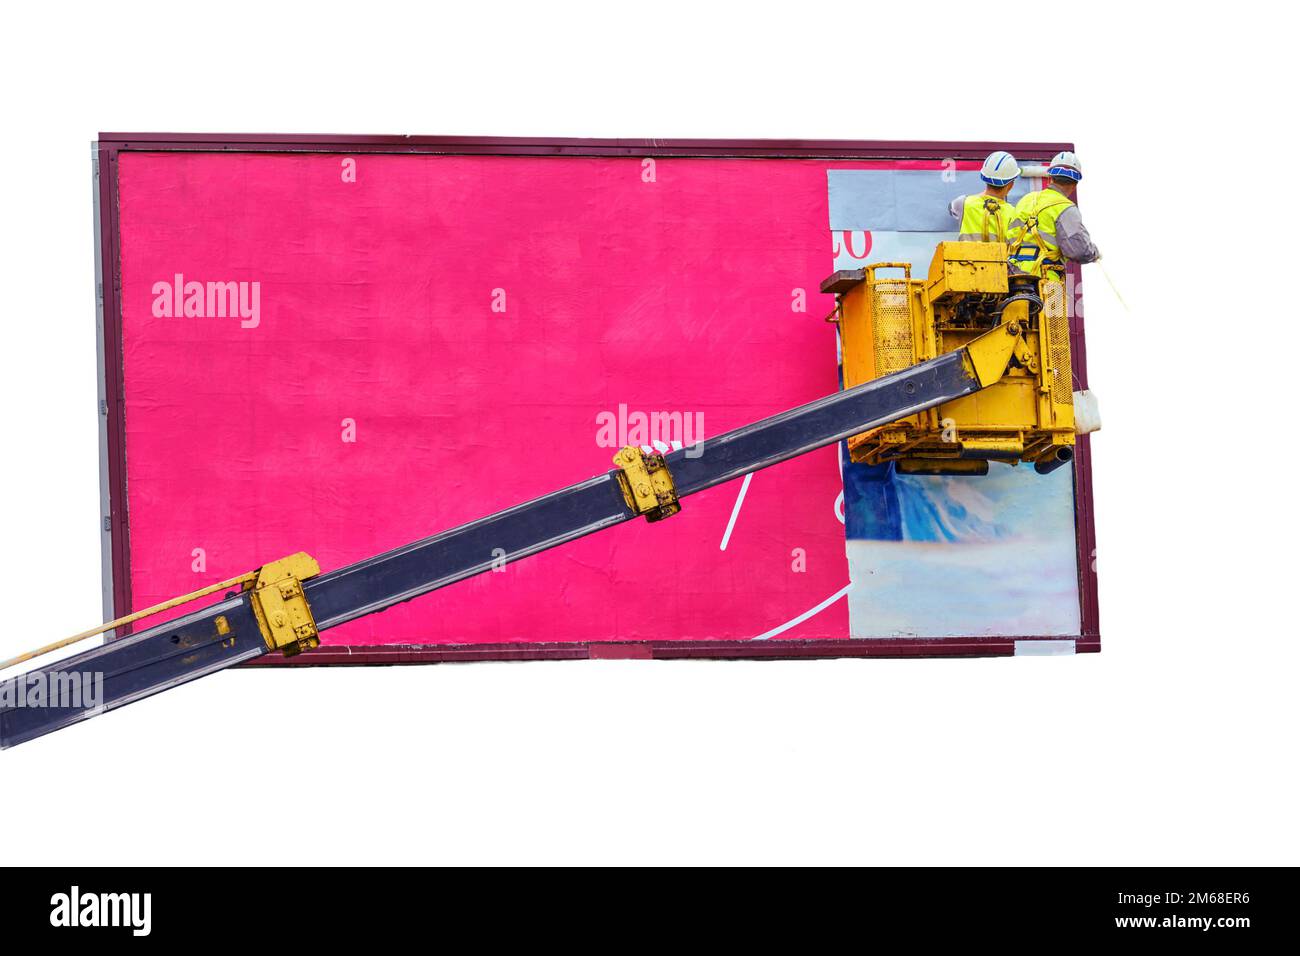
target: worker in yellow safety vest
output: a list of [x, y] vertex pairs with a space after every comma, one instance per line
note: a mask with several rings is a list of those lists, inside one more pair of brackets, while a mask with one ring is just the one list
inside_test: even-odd
[[1007, 197], [1021, 171], [1014, 157], [1007, 151], [997, 151], [988, 156], [982, 166], [980, 177], [986, 185], [983, 193], [958, 197], [949, 204], [950, 215], [959, 222], [959, 239], [963, 241], [1006, 241], [1014, 210]]
[[1083, 223], [1073, 198], [1082, 175], [1080, 162], [1074, 152], [1064, 151], [1054, 156], [1047, 171], [1049, 181], [1044, 189], [1026, 194], [1016, 205], [1009, 232], [1010, 262], [1012, 270], [1060, 282], [1069, 261], [1090, 262], [1099, 260], [1101, 256]]

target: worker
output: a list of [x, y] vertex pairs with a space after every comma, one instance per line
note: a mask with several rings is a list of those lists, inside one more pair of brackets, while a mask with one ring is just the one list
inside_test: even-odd
[[1014, 157], [1007, 151], [997, 151], [987, 157], [981, 169], [980, 178], [987, 185], [981, 194], [960, 196], [950, 202], [949, 214], [959, 222], [959, 239], [963, 241], [1007, 241], [1009, 228], [1015, 209], [1006, 199], [1021, 171]]
[[1054, 156], [1047, 171], [1048, 182], [1044, 189], [1026, 194], [1016, 205], [1009, 232], [1010, 262], [1013, 270], [1061, 282], [1068, 261], [1093, 262], [1102, 258], [1081, 219], [1073, 198], [1082, 175], [1080, 162], [1073, 152], [1063, 151]]

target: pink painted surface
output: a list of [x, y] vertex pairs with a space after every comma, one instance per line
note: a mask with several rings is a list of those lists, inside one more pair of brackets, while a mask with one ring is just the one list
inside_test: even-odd
[[[339, 155], [124, 154], [120, 161], [121, 252], [128, 485], [134, 604], [141, 607], [300, 549], [314, 554], [327, 571], [610, 469], [613, 449], [597, 445], [597, 415], [619, 409], [700, 413], [709, 436], [835, 390], [834, 330], [820, 319], [834, 304], [815, 290], [831, 266], [825, 170], [832, 164], [811, 161], [657, 160], [655, 183], [643, 183], [640, 159], [357, 156], [356, 182], [343, 182]], [[841, 590], [848, 582], [836, 452], [828, 448], [754, 476], [725, 552], [719, 548], [741, 485], [739, 480], [688, 499], [680, 516], [659, 525], [631, 523], [326, 633], [330, 644], [750, 639], [789, 622]], [[156, 317], [154, 285], [179, 273], [188, 280], [260, 282], [260, 324], [244, 329], [237, 317]], [[840, 599], [780, 635], [785, 638], [848, 638], [847, 605]], [[807, 312], [792, 312], [792, 289], [807, 289]], [[343, 442], [344, 419], [355, 420], [356, 442]], [[505, 292], [505, 314], [491, 311], [496, 289]], [[194, 571], [195, 549], [203, 549], [207, 567]], [[793, 572], [801, 548], [807, 571]]]

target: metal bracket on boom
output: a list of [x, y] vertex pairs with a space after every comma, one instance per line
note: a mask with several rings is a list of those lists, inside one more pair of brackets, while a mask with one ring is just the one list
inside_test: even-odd
[[1014, 319], [1005, 321], [969, 342], [965, 348], [967, 368], [983, 389], [1001, 380], [1014, 360], [1019, 365], [1035, 361], [1023, 338], [1024, 324]]
[[653, 522], [672, 516], [681, 510], [673, 479], [663, 456], [659, 454], [648, 454], [633, 446], [625, 446], [614, 456], [613, 461], [620, 469], [618, 476], [625, 500], [635, 514], [645, 516], [648, 521]]
[[321, 573], [316, 560], [303, 551], [263, 566], [250, 586], [252, 606], [268, 650], [280, 650], [288, 657], [319, 646], [320, 641], [316, 624], [300, 583]]

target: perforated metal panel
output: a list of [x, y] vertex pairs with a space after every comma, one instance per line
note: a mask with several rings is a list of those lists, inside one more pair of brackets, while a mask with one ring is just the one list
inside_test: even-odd
[[1043, 282], [1041, 286], [1044, 305], [1043, 315], [1048, 337], [1048, 361], [1054, 373], [1051, 377], [1052, 400], [1054, 404], [1067, 405], [1072, 404], [1072, 371], [1067, 312], [1067, 303], [1064, 284], [1056, 282]]
[[909, 302], [909, 283], [904, 280], [882, 280], [871, 284], [871, 302], [876, 372], [877, 377], [894, 373], [914, 364], [912, 317]]

